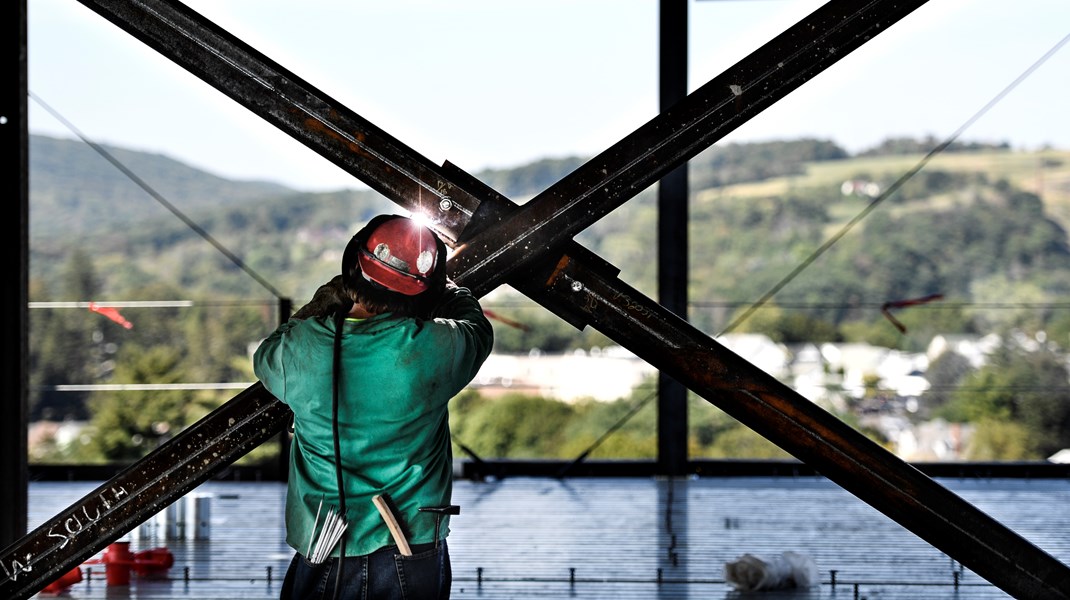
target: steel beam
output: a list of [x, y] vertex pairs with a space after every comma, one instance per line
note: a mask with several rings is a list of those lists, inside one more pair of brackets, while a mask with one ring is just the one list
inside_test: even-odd
[[291, 415], [290, 410], [257, 383], [170, 440], [4, 550], [0, 555], [0, 597], [15, 600], [26, 598], [77, 566], [226, 467], [283, 429]]
[[720, 345], [672, 313], [618, 279], [605, 276], [565, 257], [547, 282], [550, 288], [575, 295], [577, 304], [588, 309], [591, 325], [652, 365], [686, 383], [690, 389], [818, 471], [831, 480], [1003, 590], [1019, 598], [1070, 599], [1070, 568], [1063, 564], [782, 383]]
[[[570, 241], [559, 238], [543, 248], [578, 250], [577, 254], [527, 255], [509, 283], [543, 303], [560, 307], [570, 321], [578, 324], [589, 318], [595, 327], [687, 384], [691, 388], [934, 545], [1006, 591], [1024, 597], [1066, 598], [1070, 584], [1070, 569], [722, 347], [606, 273], [605, 263]], [[376, 128], [348, 127], [362, 120], [179, 4], [171, 2], [98, 2], [82, 1], [403, 206], [416, 210], [438, 210], [439, 224], [446, 237], [463, 246], [462, 234], [494, 233], [498, 227], [521, 234], [528, 229], [508, 218], [520, 210], [503, 198], [431, 164]], [[32, 592], [125, 532], [188, 489], [281, 428], [287, 412], [260, 387], [254, 386], [164, 447], [171, 451], [191, 442], [199, 429], [211, 433], [222, 458], [198, 465], [173, 452], [164, 457], [159, 450], [0, 554], [1, 591], [16, 599]], [[638, 190], [645, 171], [639, 170], [613, 183]], [[455, 274], [479, 287], [484, 278], [461, 268]], [[240, 431], [232, 430], [251, 412], [257, 423]], [[597, 181], [588, 164], [576, 172]], [[553, 218], [544, 218], [542, 227], [562, 225]], [[131, 488], [115, 485], [128, 474]], [[147, 479], [156, 472], [175, 479]], [[480, 248], [471, 249], [469, 256], [478, 257]], [[483, 277], [495, 275], [484, 268]], [[652, 156], [639, 148], [638, 155]]]
[[531, 200], [511, 216], [506, 226], [487, 230], [469, 242], [465, 251], [458, 254], [459, 267], [481, 286], [477, 293], [496, 288], [514, 271], [549, 248], [570, 239], [638, 193], [886, 29], [928, 0], [832, 0], [758, 49]]

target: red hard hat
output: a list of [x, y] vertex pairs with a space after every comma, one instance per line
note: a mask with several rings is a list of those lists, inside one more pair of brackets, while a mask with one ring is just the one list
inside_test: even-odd
[[430, 287], [429, 279], [434, 272], [438, 261], [438, 247], [434, 234], [427, 228], [405, 217], [398, 216], [385, 221], [372, 230], [360, 248], [357, 258], [364, 277], [390, 290], [409, 296], [420, 294]]

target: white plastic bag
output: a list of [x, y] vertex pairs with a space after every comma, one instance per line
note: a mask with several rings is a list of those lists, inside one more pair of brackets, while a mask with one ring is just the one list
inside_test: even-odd
[[819, 584], [818, 568], [814, 560], [806, 555], [788, 551], [777, 556], [766, 558], [750, 554], [745, 554], [734, 561], [726, 563], [724, 569], [726, 581], [739, 591], [754, 591], [793, 588], [807, 588]]

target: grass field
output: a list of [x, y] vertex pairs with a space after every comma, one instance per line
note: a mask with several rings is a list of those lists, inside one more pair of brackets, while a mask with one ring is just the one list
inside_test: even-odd
[[[941, 170], [953, 172], [985, 172], [991, 181], [1005, 179], [1016, 187], [1035, 193], [1041, 197], [1049, 214], [1065, 228], [1070, 229], [1070, 150], [1049, 150], [1029, 152], [1008, 150], [998, 151], [945, 153], [936, 155], [925, 165], [924, 170]], [[806, 174], [706, 190], [696, 193], [699, 202], [730, 198], [741, 199], [785, 195], [796, 189], [829, 186], [837, 188], [845, 181], [864, 173], [874, 178], [891, 180], [901, 176], [917, 166], [923, 159], [923, 155], [901, 155], [895, 156], [854, 158], [838, 161], [827, 161], [808, 164]], [[829, 208], [836, 220], [851, 218], [864, 204], [852, 202]], [[950, 199], [936, 197], [931, 199], [930, 206]]]

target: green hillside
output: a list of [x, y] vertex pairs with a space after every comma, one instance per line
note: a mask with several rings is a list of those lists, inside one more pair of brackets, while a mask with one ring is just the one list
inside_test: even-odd
[[[1070, 152], [1053, 150], [1025, 153], [1002, 147], [967, 145], [938, 155], [778, 294], [774, 303], [837, 305], [806, 314], [836, 327], [872, 316], [871, 304], [936, 293], [965, 304], [983, 299], [990, 289], [1012, 284], [1031, 297], [1053, 299], [1065, 292], [1067, 263], [1065, 231], [1070, 224]], [[894, 144], [852, 157], [829, 141], [799, 140], [711, 147], [691, 162], [691, 314], [696, 323], [713, 331], [725, 325], [734, 307], [758, 299], [875, 200], [863, 192], [844, 194], [844, 182], [853, 181], [886, 190], [923, 158], [910, 145]], [[31, 270], [35, 296], [54, 298], [63, 294], [60, 273], [76, 248], [87, 253], [95, 267], [100, 298], [120, 298], [150, 284], [165, 284], [190, 297], [272, 297], [266, 289], [94, 151], [80, 142], [31, 136]], [[300, 300], [337, 269], [337, 254], [354, 229], [372, 214], [400, 209], [374, 192], [349, 190], [316, 194], [298, 193], [270, 183], [229, 181], [161, 156], [108, 147], [110, 153], [284, 295]], [[622, 268], [622, 278], [653, 295], [656, 210], [650, 189], [580, 235], [580, 241]], [[479, 172], [480, 179], [522, 203], [584, 162], [581, 157], [548, 159], [513, 169]]]
[[[690, 320], [713, 335], [730, 324], [786, 342], [859, 341], [909, 350], [922, 350], [934, 334], [974, 334], [1015, 330], [1070, 348], [1070, 319], [1062, 301], [1070, 291], [1070, 151], [1017, 152], [1005, 146], [955, 144], [899, 186], [932, 143], [897, 139], [854, 157], [828, 140], [790, 141], [714, 146], [690, 162]], [[30, 318], [31, 419], [90, 419], [89, 432], [78, 444], [36, 446], [35, 460], [122, 461], [137, 458], [230, 397], [233, 390], [165, 391], [71, 391], [71, 384], [126, 383], [250, 382], [249, 348], [277, 325], [280, 294], [299, 304], [338, 270], [341, 251], [353, 232], [374, 214], [400, 209], [372, 191], [299, 193], [271, 183], [229, 181], [166, 158], [111, 147], [107, 151], [192, 221], [185, 223], [93, 150], [78, 142], [31, 137], [31, 300], [37, 303], [64, 301], [135, 301], [168, 306], [124, 306], [111, 316], [78, 306], [37, 305]], [[1065, 381], [1064, 359], [1053, 352], [1047, 365], [1007, 359], [991, 370], [973, 373], [975, 387], [993, 392], [979, 400], [967, 392], [926, 400], [949, 418], [983, 423], [990, 434], [1025, 442], [997, 454], [1004, 458], [1034, 457], [1066, 444], [1063, 429], [1053, 428], [1063, 397], [1044, 394], [1025, 400], [997, 392], [1028, 384], [1039, 373]], [[655, 296], [656, 216], [654, 192], [650, 188], [578, 236], [579, 241], [622, 269], [621, 278]], [[507, 287], [484, 302], [495, 315], [497, 352], [561, 351], [610, 343], [591, 330], [580, 333]], [[472, 396], [455, 403], [458, 435], [485, 451], [476, 427], [485, 411], [509, 415], [555, 410], [561, 419], [577, 418], [568, 439], [583, 446], [607, 429], [635, 400], [561, 407], [551, 399], [516, 398], [504, 403]], [[691, 434], [707, 456], [770, 456], [779, 451], [718, 413], [696, 411]], [[475, 174], [508, 197], [523, 203], [583, 163], [580, 157], [564, 157]], [[605, 446], [606, 456], [649, 456], [654, 450], [649, 411]], [[940, 299], [894, 313], [904, 327], [897, 330], [881, 310], [886, 303], [922, 298]], [[968, 372], [950, 363], [934, 369], [949, 390]], [[742, 313], [775, 287], [780, 289], [762, 309]], [[492, 421], [489, 431], [508, 432], [508, 419]], [[566, 454], [575, 450], [546, 437]], [[1019, 428], [1010, 435], [995, 425]], [[507, 326], [508, 318], [528, 327]], [[551, 429], [567, 431], [562, 420]]]
[[81, 142], [31, 134], [29, 148], [30, 191], [32, 204], [31, 231], [34, 235], [77, 235], [121, 223], [135, 223], [170, 213], [109, 160], [113, 158], [183, 212], [208, 207], [226, 207], [291, 193], [285, 186], [267, 182], [243, 182], [228, 180], [194, 168], [164, 156], [102, 145], [103, 154]]

